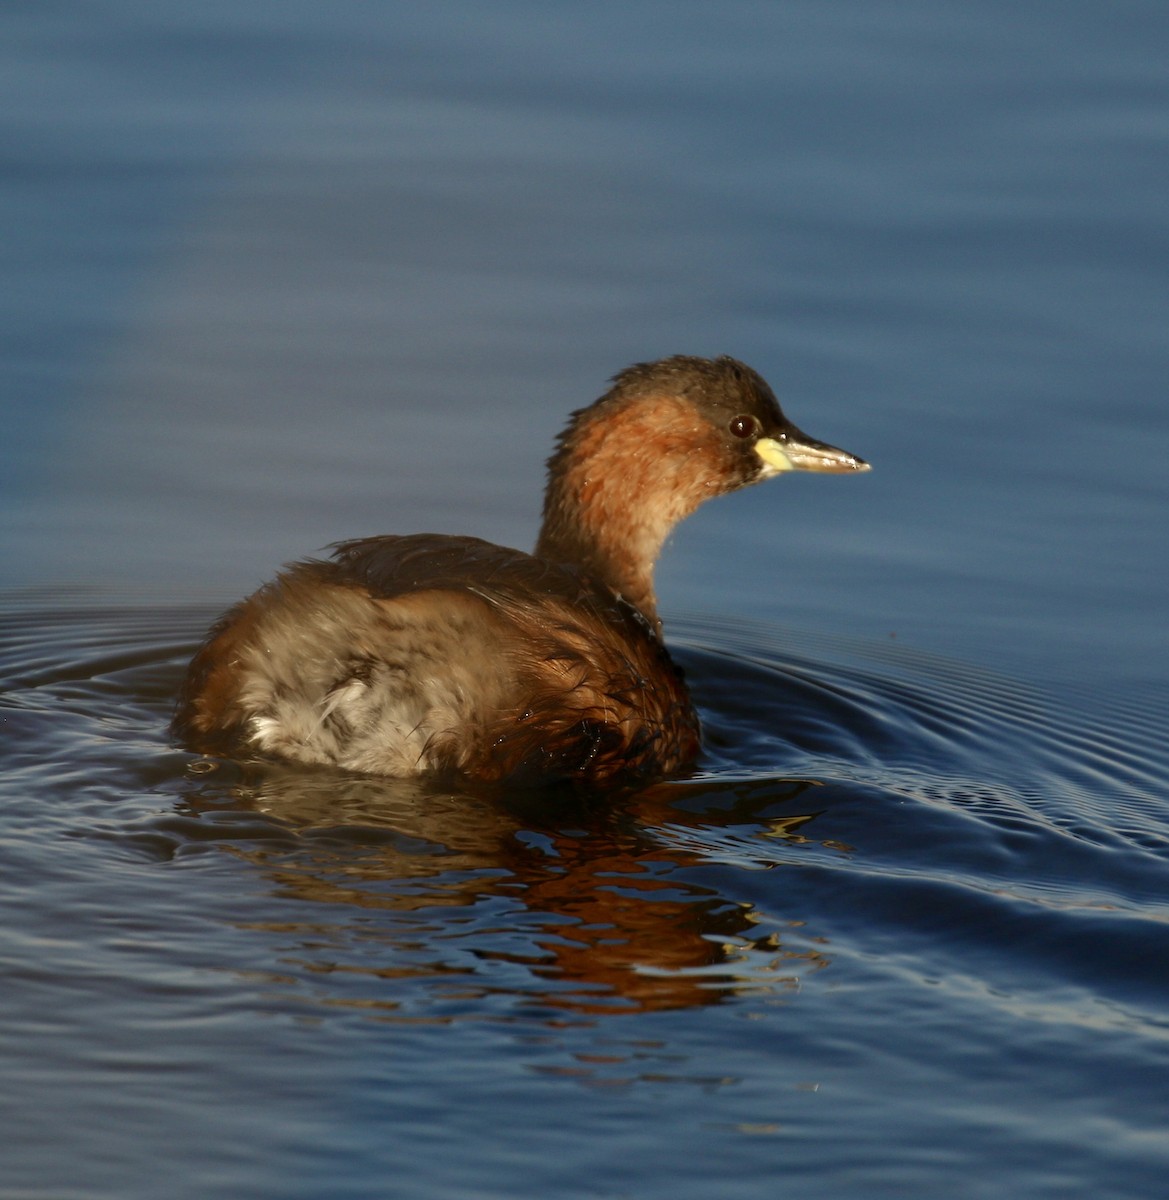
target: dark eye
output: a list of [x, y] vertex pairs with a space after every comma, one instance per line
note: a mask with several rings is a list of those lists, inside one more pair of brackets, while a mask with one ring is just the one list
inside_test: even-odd
[[753, 416], [744, 414], [734, 417], [729, 424], [728, 429], [735, 437], [743, 439], [754, 437], [759, 432], [759, 423]]

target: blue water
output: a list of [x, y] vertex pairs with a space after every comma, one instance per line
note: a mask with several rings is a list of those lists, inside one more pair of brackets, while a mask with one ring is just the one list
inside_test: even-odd
[[[344, 6], [250, 0], [194, 5], [10, 4], [0, 16], [0, 412], [0, 1064], [0, 1198], [491, 1196], [1160, 1197], [1169, 1163], [1169, 727], [1168, 378], [1169, 11], [1157, 4], [736, 4]], [[690, 676], [708, 734], [699, 776], [604, 805], [557, 811], [340, 776], [195, 764], [164, 733], [183, 664], [214, 614], [285, 562], [345, 536], [433, 529], [531, 545], [545, 457], [562, 420], [626, 363], [673, 353], [736, 354], [767, 375], [798, 425], [875, 463], [857, 480], [791, 478], [709, 504], [676, 533], [657, 574], [667, 632]]]

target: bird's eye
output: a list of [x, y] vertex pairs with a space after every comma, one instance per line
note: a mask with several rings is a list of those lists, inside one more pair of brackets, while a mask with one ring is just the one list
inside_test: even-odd
[[759, 430], [759, 423], [753, 416], [745, 414], [734, 417], [730, 422], [728, 427], [731, 434], [738, 438], [745, 439], [755, 436]]

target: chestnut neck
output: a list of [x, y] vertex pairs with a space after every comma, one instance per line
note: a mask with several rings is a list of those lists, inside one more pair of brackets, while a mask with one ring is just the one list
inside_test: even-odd
[[663, 542], [675, 525], [707, 498], [725, 489], [719, 485], [721, 459], [710, 438], [709, 426], [688, 399], [669, 395], [629, 398], [611, 394], [603, 402], [575, 414], [550, 461], [543, 522], [535, 550], [536, 557], [580, 566], [638, 609], [660, 637], [661, 629], [653, 583], [653, 570]]

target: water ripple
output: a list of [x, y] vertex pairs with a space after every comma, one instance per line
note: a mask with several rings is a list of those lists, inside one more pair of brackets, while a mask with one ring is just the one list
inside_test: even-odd
[[784, 991], [804, 974], [831, 966], [841, 934], [968, 969], [973, 956], [1005, 978], [1082, 985], [1108, 961], [1103, 986], [1120, 996], [1164, 986], [1164, 969], [1150, 963], [1150, 939], [1162, 937], [1169, 910], [1163, 883], [1169, 843], [1159, 746], [1149, 746], [1161, 697], [1090, 712], [1031, 685], [892, 645], [865, 645], [740, 625], [733, 633], [695, 619], [676, 622], [676, 642], [703, 711], [709, 747], [697, 775], [603, 805], [536, 807], [386, 780], [198, 761], [167, 745], [164, 726], [183, 665], [211, 611], [82, 603], [59, 609], [10, 603], [0, 630], [0, 704], [6, 732], [6, 786], [48, 808], [26, 824], [30, 839], [47, 825], [161, 863], [224, 852], [262, 872], [282, 913], [264, 928], [301, 929], [283, 910], [289, 898], [312, 907], [314, 930], [334, 922], [328, 972], [315, 971], [321, 948], [298, 950], [295, 973], [331, 981], [319, 997], [341, 1003], [340, 977], [382, 979], [398, 935], [364, 966], [363, 913], [377, 909], [410, 926], [417, 914], [443, 908], [442, 934], [399, 931], [429, 965], [403, 970], [423, 990], [414, 1003], [429, 1013], [434, 982], [455, 975], [484, 978], [472, 991], [521, 1003], [596, 1013], [700, 1004], [761, 987]]

